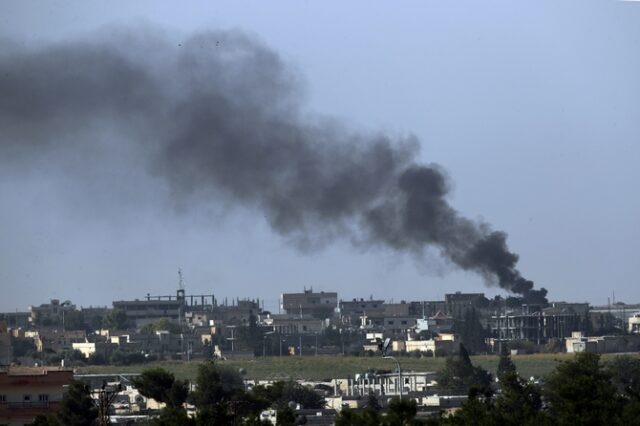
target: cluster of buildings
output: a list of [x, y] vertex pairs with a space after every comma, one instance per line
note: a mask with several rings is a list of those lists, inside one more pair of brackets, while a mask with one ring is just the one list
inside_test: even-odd
[[[525, 305], [497, 297], [489, 300], [483, 293], [449, 293], [441, 300], [390, 302], [372, 297], [341, 300], [337, 293], [305, 289], [299, 293], [281, 294], [278, 312], [267, 311], [258, 299], [218, 301], [214, 295], [188, 295], [181, 286], [174, 295], [154, 296], [148, 294], [142, 299], [114, 301], [111, 307], [79, 308], [69, 301], [53, 300], [25, 311], [0, 314], [0, 424], [26, 424], [38, 414], [55, 410], [62, 397], [64, 387], [73, 377], [73, 371], [63, 367], [67, 363], [140, 363], [155, 359], [204, 359], [234, 357], [376, 353], [381, 341], [389, 339], [391, 352], [438, 356], [453, 353], [469, 338], [466, 321], [478, 322], [485, 351], [498, 351], [501, 344], [527, 343], [538, 350], [555, 342], [556, 351], [629, 352], [640, 350], [640, 306], [619, 304], [598, 307], [583, 303], [552, 302], [544, 306]], [[404, 372], [402, 376], [391, 370], [387, 372], [366, 373], [346, 378], [330, 378], [323, 382], [306, 383], [325, 395], [328, 407], [314, 416], [329, 418], [343, 407], [361, 408], [366, 396], [373, 394], [382, 398], [401, 394], [415, 399], [423, 409], [439, 410], [457, 406], [465, 399], [464, 395], [439, 396], [434, 392], [435, 372]], [[155, 406], [125, 384], [119, 396], [122, 419], [131, 419]], [[98, 380], [98, 386], [102, 377], [83, 377], [86, 381]], [[265, 412], [266, 419], [274, 413]]]
[[[619, 304], [605, 307], [593, 307], [586, 303], [553, 302], [545, 306], [506, 303], [500, 296], [490, 300], [482, 293], [449, 293], [440, 300], [390, 302], [372, 297], [343, 300], [338, 298], [338, 293], [305, 289], [300, 293], [281, 294], [278, 312], [266, 311], [259, 300], [237, 299], [220, 303], [213, 294], [187, 295], [182, 286], [174, 295], [148, 296], [141, 299], [114, 301], [111, 308], [101, 307], [78, 308], [69, 301], [52, 300], [48, 303], [29, 307], [29, 311], [0, 314], [0, 366], [13, 363], [28, 364], [25, 355], [58, 353], [76, 350], [88, 359], [93, 356], [107, 361], [115, 351], [138, 353], [148, 357], [190, 359], [194, 357], [305, 354], [342, 354], [373, 350], [377, 341], [386, 337], [393, 339], [393, 350], [399, 352], [420, 352], [434, 356], [451, 353], [466, 336], [461, 332], [471, 310], [479, 324], [487, 351], [496, 351], [502, 342], [526, 341], [539, 348], [551, 341], [575, 339], [576, 333], [586, 337], [627, 335], [627, 343], [624, 348], [634, 350], [635, 336], [640, 336], [640, 306]], [[620, 346], [584, 344], [576, 349], [607, 351]], [[328, 342], [325, 337], [332, 332], [339, 334], [341, 342]], [[22, 350], [25, 343], [32, 351]]]
[[[474, 331], [485, 344], [482, 351], [495, 352], [503, 342], [529, 342], [529, 348], [540, 350], [551, 342], [557, 342], [568, 351], [589, 350], [604, 352], [640, 349], [640, 306], [619, 304], [597, 308], [586, 303], [553, 302], [543, 306], [513, 303], [499, 297], [489, 299], [482, 293], [451, 293], [438, 300], [388, 302], [382, 299], [367, 298], [339, 299], [338, 293], [305, 289], [301, 293], [282, 293], [277, 313], [265, 310], [259, 298], [219, 302], [213, 294], [187, 295], [182, 285], [174, 295], [146, 296], [140, 299], [113, 301], [111, 307], [78, 308], [69, 301], [52, 300], [48, 303], [29, 307], [29, 311], [0, 314], [0, 365], [19, 364], [42, 363], [44, 354], [54, 359], [70, 351], [81, 354], [87, 361], [109, 362], [114, 353], [131, 353], [151, 359], [276, 355], [355, 354], [375, 350], [380, 339], [391, 338], [394, 352], [419, 352], [433, 356], [451, 354], [470, 334], [464, 331], [471, 311], [478, 326]], [[597, 338], [607, 342], [624, 339], [624, 344], [590, 344]], [[574, 341], [578, 335], [588, 342]]]

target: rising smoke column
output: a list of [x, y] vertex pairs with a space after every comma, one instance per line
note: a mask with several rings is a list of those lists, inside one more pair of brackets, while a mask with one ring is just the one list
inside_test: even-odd
[[277, 54], [256, 40], [238, 32], [212, 32], [195, 35], [175, 44], [162, 35], [124, 30], [104, 36], [32, 48], [19, 47], [5, 40], [0, 46], [0, 155], [27, 164], [34, 152], [56, 152], [56, 158], [77, 155], [78, 140], [90, 145], [94, 135], [105, 127], [117, 129], [119, 137], [110, 142], [115, 153], [128, 145], [127, 156], [134, 152], [141, 167], [169, 184], [177, 196], [189, 198], [189, 206], [216, 200], [257, 210], [266, 217], [273, 230], [305, 250], [345, 236], [358, 244], [383, 246], [397, 251], [421, 254], [428, 247], [436, 247], [446, 259], [463, 269], [481, 274], [488, 284], [495, 284], [532, 302], [545, 302], [546, 289], [534, 290], [532, 282], [522, 277], [516, 267], [518, 256], [508, 250], [505, 233], [461, 216], [448, 202], [448, 179], [439, 165], [417, 163], [418, 141], [412, 136], [394, 139], [386, 135], [353, 133], [338, 121], [304, 113], [299, 83]]

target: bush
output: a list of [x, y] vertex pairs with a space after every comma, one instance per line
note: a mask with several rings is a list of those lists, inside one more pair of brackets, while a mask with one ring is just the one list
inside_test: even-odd
[[441, 348], [437, 348], [435, 352], [435, 356], [438, 357], [443, 357], [448, 355], [448, 352], [445, 350]]
[[92, 365], [103, 365], [107, 364], [107, 360], [103, 354], [96, 352], [92, 354], [89, 357], [87, 362]]
[[137, 352], [129, 352], [118, 350], [111, 355], [110, 359], [110, 363], [116, 365], [125, 365], [138, 364], [146, 362], [147, 358], [141, 353]]

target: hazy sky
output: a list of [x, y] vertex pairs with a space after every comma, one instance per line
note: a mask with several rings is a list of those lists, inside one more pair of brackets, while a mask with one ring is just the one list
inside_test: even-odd
[[[636, 275], [640, 260], [640, 167], [640, 3], [607, 1], [463, 2], [351, 2], [178, 2], [6, 1], [0, 2], [0, 36], [15, 49], [94, 37], [139, 28], [158, 33], [178, 47], [196, 32], [230, 30], [244, 32], [278, 54], [300, 93], [303, 113], [335, 120], [356, 133], [383, 133], [400, 138], [414, 135], [420, 143], [419, 161], [439, 164], [449, 177], [452, 191], [448, 201], [462, 214], [508, 233], [509, 248], [521, 256], [517, 267], [523, 275], [549, 290], [549, 299], [604, 303], [614, 291], [617, 300], [640, 303], [640, 281]], [[309, 288], [338, 292], [341, 298], [438, 299], [455, 290], [500, 294], [472, 272], [461, 272], [433, 252], [421, 258], [379, 247], [367, 248], [339, 238], [314, 251], [301, 251], [271, 229], [264, 216], [253, 208], [211, 198], [206, 204], [193, 202], [159, 183], [131, 154], [110, 148], [119, 131], [95, 126], [93, 145], [76, 150], [78, 158], [59, 159], [55, 151], [14, 162], [8, 149], [0, 152], [5, 158], [0, 161], [0, 310], [22, 310], [53, 298], [68, 299], [81, 306], [110, 305], [112, 300], [140, 298], [147, 294], [174, 294], [178, 267], [183, 269], [188, 293], [213, 293], [218, 297], [260, 297], [273, 309], [280, 292]], [[15, 131], [10, 119], [0, 116], [0, 132]], [[49, 85], [47, 72], [33, 78]], [[171, 167], [185, 166], [177, 160]], [[148, 52], [157, 59], [162, 53]]]

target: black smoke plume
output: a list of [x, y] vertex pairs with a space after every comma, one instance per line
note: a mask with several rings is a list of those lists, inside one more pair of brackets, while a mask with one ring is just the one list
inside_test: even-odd
[[413, 136], [395, 139], [383, 134], [365, 134], [349, 131], [341, 122], [305, 113], [296, 75], [290, 72], [278, 55], [258, 41], [239, 32], [208, 32], [175, 42], [160, 34], [120, 30], [87, 39], [34, 47], [3, 41], [0, 46], [0, 155], [13, 161], [27, 161], [34, 152], [50, 152], [53, 158], [76, 155], [77, 146], [90, 146], [96, 134], [107, 128], [118, 134], [111, 142], [115, 153], [124, 145], [135, 147], [136, 163], [169, 184], [176, 193], [191, 199], [239, 204], [262, 212], [275, 231], [306, 249], [345, 235], [357, 244], [376, 245], [419, 254], [429, 247], [436, 247], [444, 257], [463, 269], [481, 274], [487, 282], [523, 296], [528, 302], [545, 302], [546, 289], [534, 290], [532, 282], [523, 278], [516, 268], [518, 256], [507, 249], [506, 234], [461, 216], [447, 201], [449, 187], [445, 172], [436, 164], [419, 164], [416, 159], [418, 144]]

